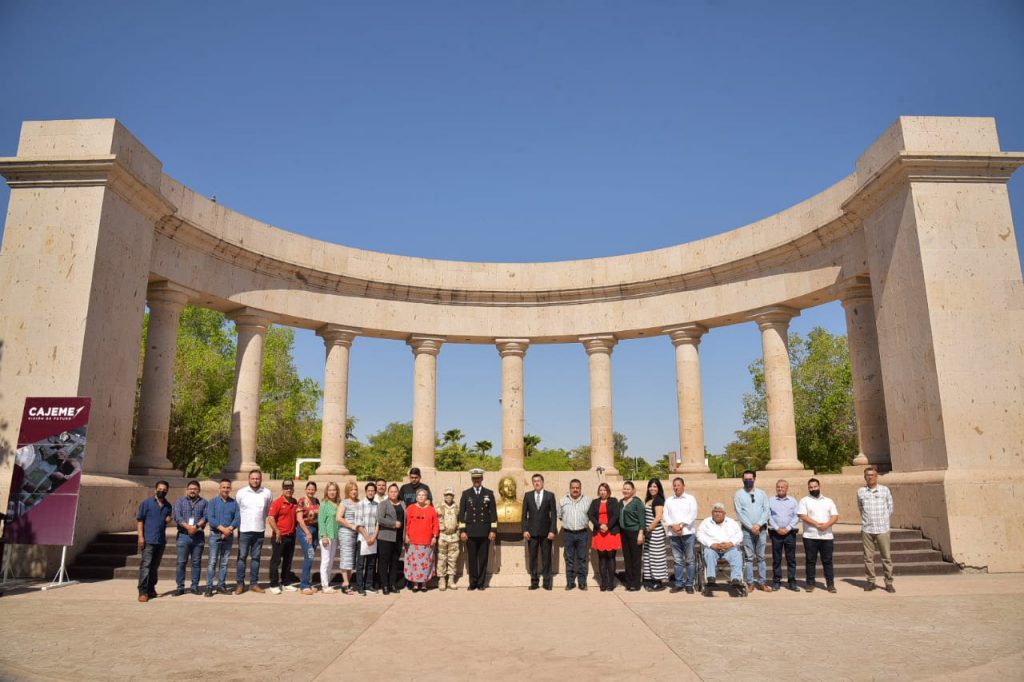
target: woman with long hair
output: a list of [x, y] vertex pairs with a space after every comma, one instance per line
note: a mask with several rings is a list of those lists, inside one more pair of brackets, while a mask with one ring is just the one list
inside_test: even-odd
[[662, 522], [665, 502], [664, 492], [660, 480], [652, 478], [648, 483], [644, 506], [645, 522], [645, 540], [642, 553], [643, 575], [644, 587], [649, 591], [659, 591], [665, 589], [664, 583], [667, 578], [667, 566], [665, 532]]
[[358, 545], [358, 532], [356, 528], [356, 510], [359, 503], [359, 487], [357, 482], [349, 480], [344, 489], [344, 497], [338, 509], [337, 518], [340, 527], [338, 535], [339, 555], [339, 563], [343, 578], [343, 584], [341, 590], [344, 594], [353, 594], [352, 573], [355, 568]]
[[619, 523], [624, 562], [626, 591], [639, 591], [641, 580], [642, 554], [642, 546], [644, 542], [645, 512], [645, 505], [635, 496], [635, 484], [631, 481], [624, 481], [622, 489], [623, 498], [620, 510]]
[[387, 498], [378, 505], [378, 581], [384, 596], [398, 591], [397, 580], [400, 573], [401, 547], [403, 543], [405, 519], [405, 503], [399, 499], [399, 485], [391, 484], [387, 489]]
[[297, 539], [300, 544], [303, 555], [303, 560], [300, 578], [300, 590], [303, 595], [313, 595], [316, 591], [311, 584], [311, 572], [317, 546], [319, 542], [319, 509], [321, 502], [316, 496], [317, 488], [316, 482], [310, 480], [305, 487], [305, 496], [299, 500], [297, 507]]
[[622, 546], [619, 525], [619, 503], [611, 494], [610, 486], [602, 481], [597, 488], [597, 498], [591, 502], [588, 512], [588, 517], [593, 527], [591, 547], [598, 553], [598, 582], [601, 591], [613, 591], [615, 584], [615, 560], [617, 552]]
[[340, 490], [338, 484], [332, 481], [328, 483], [325, 492], [325, 498], [321, 501], [318, 512], [317, 523], [320, 535], [319, 540], [321, 547], [320, 578], [322, 591], [326, 593], [334, 593], [335, 589], [330, 586], [331, 572], [331, 566], [339, 544], [338, 537], [339, 525], [337, 520], [338, 510], [340, 503]]

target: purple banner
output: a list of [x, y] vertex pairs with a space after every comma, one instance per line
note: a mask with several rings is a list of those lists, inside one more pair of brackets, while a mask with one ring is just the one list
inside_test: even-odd
[[73, 541], [82, 471], [86, 445], [86, 434], [91, 398], [74, 397], [70, 398], [26, 398], [14, 466], [3, 541], [13, 544], [71, 545]]

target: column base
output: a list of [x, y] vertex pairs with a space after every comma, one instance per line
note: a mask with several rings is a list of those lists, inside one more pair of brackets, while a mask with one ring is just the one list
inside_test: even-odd
[[807, 470], [799, 460], [788, 460], [774, 461], [768, 461], [764, 471], [805, 471]]
[[[607, 477], [621, 477], [619, 471], [613, 467], [605, 467], [603, 471], [600, 475]], [[595, 467], [590, 470], [597, 473], [597, 468]]]
[[348, 469], [343, 465], [321, 465], [315, 470], [314, 475], [319, 476], [335, 475], [344, 476], [349, 474]]
[[704, 481], [718, 479], [718, 475], [710, 471], [686, 472], [682, 471], [670, 472], [669, 480], [677, 476], [683, 477], [686, 482], [696, 480]]
[[134, 465], [129, 467], [129, 475], [140, 476], [170, 478], [181, 478], [183, 473], [175, 469], [162, 467], [141, 465]]

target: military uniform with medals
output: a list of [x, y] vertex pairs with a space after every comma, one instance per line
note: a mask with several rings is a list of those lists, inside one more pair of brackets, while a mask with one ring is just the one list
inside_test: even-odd
[[462, 494], [459, 506], [458, 526], [460, 533], [465, 533], [467, 537], [469, 590], [484, 589], [487, 575], [486, 569], [489, 555], [490, 535], [497, 532], [497, 510], [494, 492], [482, 486], [483, 469], [473, 469], [470, 473], [476, 485], [465, 490]]

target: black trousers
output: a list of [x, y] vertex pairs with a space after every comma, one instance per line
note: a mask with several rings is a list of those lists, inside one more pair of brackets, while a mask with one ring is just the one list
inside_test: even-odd
[[468, 557], [467, 558], [468, 569], [470, 578], [470, 587], [484, 587], [486, 580], [490, 541], [488, 537], [468, 537], [467, 542]]
[[272, 551], [270, 562], [269, 574], [271, 587], [281, 587], [281, 569], [283, 564], [283, 574], [286, 579], [291, 575], [291, 571], [296, 539], [294, 534], [281, 536], [279, 541], [272, 541], [271, 545]]
[[815, 582], [817, 557], [820, 553], [827, 586], [834, 586], [834, 573], [833, 558], [834, 540], [809, 539], [805, 537], [803, 541], [805, 556], [806, 585], [813, 586]]
[[615, 587], [615, 570], [616, 550], [610, 550], [608, 551], [598, 551], [598, 575], [600, 587], [607, 589]]
[[138, 595], [152, 595], [156, 594], [155, 587], [158, 577], [158, 570], [166, 546], [163, 544], [154, 544], [146, 543], [143, 548], [139, 567], [138, 590]]
[[552, 548], [552, 541], [548, 539], [546, 535], [539, 537], [535, 537], [531, 535], [528, 544], [530, 563], [531, 582], [535, 585], [539, 583], [540, 577], [542, 574], [545, 585], [550, 585], [552, 580], [551, 570]]
[[[356, 562], [355, 581], [355, 587], [357, 591], [373, 590], [375, 587], [375, 581], [377, 576], [378, 554], [369, 554], [367, 555], [359, 555]], [[359, 544], [357, 541], [355, 551], [359, 553]]]
[[378, 540], [378, 568], [379, 584], [382, 589], [393, 590], [397, 588], [397, 582], [401, 574], [400, 565], [402, 543]]
[[642, 546], [637, 543], [639, 530], [620, 530], [626, 579], [625, 583], [627, 588], [640, 588], [641, 584], [642, 568]]
[[796, 571], [796, 531], [792, 530], [783, 536], [771, 529], [769, 530], [772, 546], [773, 580], [774, 586], [780, 586], [782, 581], [782, 572], [781, 567], [784, 553], [787, 566], [787, 582], [792, 585], [797, 584]]

